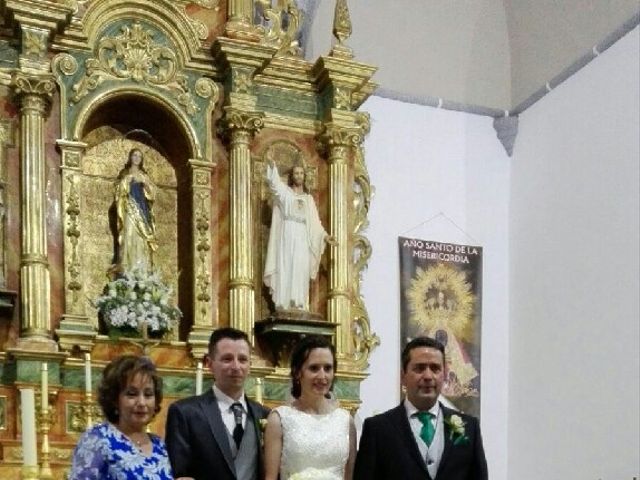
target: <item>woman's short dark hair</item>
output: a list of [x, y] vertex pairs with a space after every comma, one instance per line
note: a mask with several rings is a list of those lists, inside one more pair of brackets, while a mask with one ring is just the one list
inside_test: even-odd
[[[337, 369], [337, 364], [336, 351], [334, 346], [326, 337], [316, 336], [307, 336], [295, 345], [290, 358], [290, 375], [292, 383], [291, 393], [294, 398], [299, 398], [302, 392], [300, 382], [297, 377], [301, 371], [304, 364], [313, 349], [330, 349], [333, 360], [333, 366], [334, 376]], [[330, 389], [333, 390], [333, 381]]]
[[149, 377], [153, 382], [154, 386], [155, 404], [155, 415], [160, 411], [162, 399], [162, 379], [157, 373], [156, 368], [152, 361], [147, 357], [132, 355], [122, 355], [111, 361], [107, 366], [103, 372], [102, 379], [98, 389], [98, 402], [102, 409], [104, 415], [110, 423], [117, 423], [119, 420], [119, 413], [118, 409], [119, 401], [119, 396], [126, 387], [129, 382], [138, 374]]

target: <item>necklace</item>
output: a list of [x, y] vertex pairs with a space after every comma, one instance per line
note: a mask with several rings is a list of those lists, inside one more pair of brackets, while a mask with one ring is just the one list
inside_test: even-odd
[[148, 437], [143, 440], [136, 439], [130, 436], [129, 435], [130, 440], [136, 445], [138, 449], [142, 450], [143, 446], [147, 444], [148, 442]]
[[[142, 450], [143, 446], [147, 445], [150, 440], [148, 433], [140, 432], [136, 431], [132, 431], [129, 433], [127, 433], [117, 425], [114, 425], [115, 428], [120, 431], [121, 435], [125, 437], [140, 450]], [[143, 435], [143, 439], [138, 439], [134, 438], [134, 434], [138, 434]]]

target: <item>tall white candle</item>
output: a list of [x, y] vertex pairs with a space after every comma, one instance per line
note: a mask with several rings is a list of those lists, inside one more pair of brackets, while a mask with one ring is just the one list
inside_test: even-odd
[[85, 353], [84, 357], [85, 363], [84, 362], [85, 382], [85, 392], [89, 395], [92, 391], [92, 376], [91, 357], [90, 353]]
[[44, 414], [48, 409], [48, 363], [44, 362], [41, 367], [41, 409]]
[[203, 365], [201, 361], [197, 361], [196, 372], [196, 395], [198, 395], [202, 394], [203, 384]]
[[20, 389], [22, 413], [21, 423], [22, 431], [23, 465], [33, 467], [37, 465], [36, 423], [35, 412], [35, 390], [30, 388]]
[[263, 383], [262, 378], [256, 378], [255, 393], [255, 400], [258, 404], [263, 402]]

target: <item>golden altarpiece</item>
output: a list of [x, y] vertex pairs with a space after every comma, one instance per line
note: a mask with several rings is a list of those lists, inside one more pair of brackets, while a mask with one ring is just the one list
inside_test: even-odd
[[[288, 372], [284, 362], [291, 339], [312, 331], [333, 336], [340, 360], [336, 392], [343, 403], [355, 411], [370, 351], [377, 344], [360, 291], [361, 275], [371, 251], [364, 234], [371, 192], [362, 145], [369, 126], [368, 115], [356, 110], [374, 90], [373, 67], [356, 61], [346, 42], [352, 29], [346, 0], [336, 0], [332, 50], [312, 63], [302, 59], [297, 40], [302, 13], [293, 0], [0, 0], [0, 399], [0, 478], [64, 478], [77, 437], [99, 413], [84, 388], [84, 360], [90, 352], [94, 389], [104, 365], [120, 353], [144, 351], [156, 362], [166, 384], [163, 409], [150, 428], [162, 435], [168, 403], [195, 392], [196, 362], [204, 356], [210, 331], [219, 326], [232, 326], [247, 332], [255, 346], [247, 392], [272, 406], [286, 399]], [[155, 213], [157, 242], [154, 265], [159, 275], [175, 290], [175, 302], [183, 312], [179, 327], [159, 340], [112, 340], [101, 327], [93, 301], [102, 292], [114, 254], [112, 220], [113, 186], [131, 148], [142, 150], [146, 168], [156, 185]], [[280, 318], [273, 313], [262, 277], [271, 206], [265, 178], [266, 164], [273, 159], [282, 173], [296, 163], [304, 166], [309, 187], [327, 232], [338, 241], [325, 252], [317, 280], [311, 283], [309, 315]], [[32, 387], [40, 397], [42, 363], [47, 369], [49, 409], [38, 412], [38, 472], [24, 472], [19, 388]]]

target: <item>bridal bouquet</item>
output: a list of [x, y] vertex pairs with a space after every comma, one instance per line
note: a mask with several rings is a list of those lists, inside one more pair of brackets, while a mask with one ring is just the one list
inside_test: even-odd
[[138, 269], [134, 269], [113, 280], [106, 285], [102, 295], [97, 298], [94, 303], [111, 336], [115, 337], [126, 336], [139, 336], [141, 328], [146, 327], [150, 335], [159, 337], [176, 327], [182, 314], [180, 310], [169, 302], [173, 290], [161, 281], [157, 273], [151, 273]]

